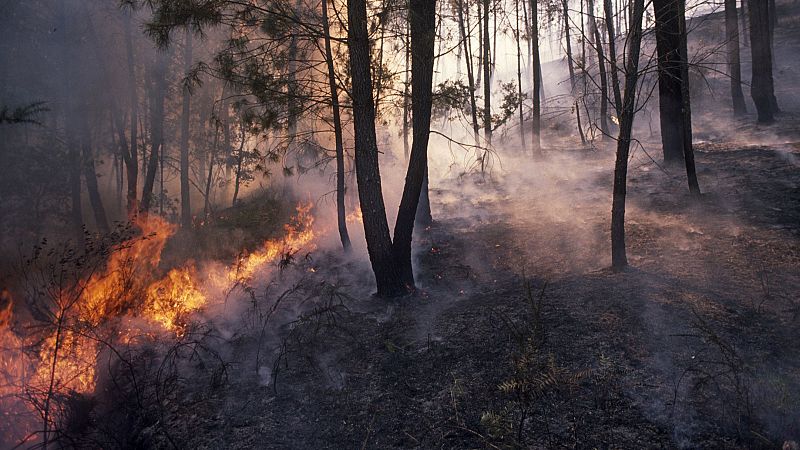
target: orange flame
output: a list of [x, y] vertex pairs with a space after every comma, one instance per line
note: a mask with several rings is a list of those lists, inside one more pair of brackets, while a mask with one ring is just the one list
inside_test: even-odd
[[285, 228], [285, 237], [267, 241], [258, 249], [242, 257], [233, 265], [216, 270], [208, 269], [206, 281], [202, 280], [194, 263], [170, 270], [164, 277], [158, 278], [161, 255], [167, 241], [176, 232], [176, 226], [152, 214], [147, 220], [136, 223], [142, 229], [142, 237], [124, 243], [111, 254], [103, 270], [90, 276], [78, 293], [62, 293], [63, 296], [79, 295], [70, 311], [73, 315], [68, 325], [60, 327], [42, 341], [37, 358], [27, 358], [18, 350], [24, 345], [11, 329], [11, 302], [6, 306], [0, 302], [0, 410], [6, 415], [13, 409], [3, 403], [5, 398], [19, 394], [27, 386], [33, 386], [40, 392], [44, 389], [57, 392], [72, 391], [83, 393], [93, 392], [95, 385], [95, 367], [101, 346], [96, 333], [101, 330], [120, 326], [120, 318], [137, 317], [145, 321], [128, 321], [131, 328], [115, 331], [115, 337], [126, 343], [134, 336], [152, 331], [153, 327], [181, 336], [189, 320], [189, 315], [208, 306], [210, 293], [232, 288], [251, 279], [260, 268], [276, 263], [303, 249], [314, 250], [312, 203], [297, 206], [297, 213]]

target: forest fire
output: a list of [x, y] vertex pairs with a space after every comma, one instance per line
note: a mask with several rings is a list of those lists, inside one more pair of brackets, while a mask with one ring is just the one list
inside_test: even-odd
[[[189, 321], [189, 315], [208, 306], [210, 293], [229, 292], [240, 283], [250, 280], [259, 269], [279, 262], [303, 249], [312, 249], [314, 237], [312, 207], [311, 203], [299, 205], [290, 223], [284, 226], [285, 234], [282, 238], [268, 240], [257, 250], [242, 257], [233, 265], [208, 270], [208, 281], [204, 281], [196, 264], [190, 260], [183, 266], [169, 270], [165, 276], [159, 278], [159, 265], [166, 242], [177, 230], [176, 226], [158, 217], [151, 216], [136, 223], [142, 235], [118, 244], [102, 268], [76, 284], [72, 289], [54, 293], [54, 309], [50, 314], [53, 325], [46, 336], [37, 338], [26, 336], [20, 337], [11, 328], [12, 318], [10, 299], [0, 318], [0, 408], [4, 415], [26, 415], [17, 399], [27, 398], [28, 419], [17, 417], [6, 422], [20, 426], [26, 422], [31, 430], [36, 426], [33, 417], [49, 409], [48, 402], [58, 393], [90, 394], [95, 390], [97, 364], [103, 349], [134, 344], [138, 336], [146, 335], [157, 338], [162, 332], [181, 338]], [[25, 350], [38, 347], [38, 351], [30, 352]]]

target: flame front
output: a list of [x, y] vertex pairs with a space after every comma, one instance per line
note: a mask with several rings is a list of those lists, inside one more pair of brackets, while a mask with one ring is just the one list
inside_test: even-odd
[[285, 236], [265, 242], [260, 248], [238, 259], [233, 265], [201, 270], [192, 262], [171, 270], [159, 279], [159, 265], [164, 247], [177, 228], [159, 217], [152, 216], [136, 224], [142, 231], [142, 237], [123, 243], [111, 254], [103, 269], [82, 282], [76, 292], [59, 292], [57, 303], [70, 304], [69, 310], [54, 314], [55, 331], [40, 341], [37, 357], [26, 357], [21, 349], [26, 346], [10, 328], [12, 307], [9, 299], [7, 308], [0, 304], [0, 410], [6, 415], [5, 422], [21, 424], [20, 419], [12, 419], [9, 415], [18, 413], [9, 400], [27, 390], [48, 397], [54, 392], [90, 393], [94, 391], [96, 363], [104, 345], [111, 344], [106, 336], [112, 336], [117, 342], [128, 343], [137, 335], [164, 332], [182, 337], [191, 314], [208, 306], [210, 293], [228, 292], [240, 284], [251, 280], [259, 269], [291, 257], [302, 249], [312, 250], [314, 238], [312, 204], [302, 204], [297, 207], [297, 213], [285, 227]]

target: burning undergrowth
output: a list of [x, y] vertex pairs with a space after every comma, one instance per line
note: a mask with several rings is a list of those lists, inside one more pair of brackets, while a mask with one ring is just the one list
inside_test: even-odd
[[[44, 240], [21, 263], [19, 271], [25, 307], [12, 308], [10, 294], [0, 324], [0, 412], [4, 417], [0, 430], [3, 445], [48, 443], [79, 444], [81, 439], [93, 439], [95, 445], [148, 445], [146, 438], [182, 384], [201, 379], [216, 387], [225, 381], [229, 370], [225, 344], [244, 335], [256, 336], [256, 371], [262, 371], [258, 353], [267, 341], [267, 328], [273, 316], [294, 317], [304, 320], [334, 312], [338, 306], [332, 302], [340, 298], [333, 288], [307, 289], [306, 275], [315, 273], [311, 253], [316, 248], [312, 204], [301, 204], [280, 238], [268, 240], [255, 250], [240, 254], [232, 264], [189, 261], [165, 271], [160, 262], [167, 241], [178, 231], [175, 225], [154, 216], [143, 217], [102, 237], [86, 236], [84, 245], [54, 244]], [[325, 297], [325, 308], [308, 304], [319, 297]], [[158, 429], [158, 434], [170, 440], [168, 430]], [[11, 313], [25, 310], [25, 319]], [[238, 326], [249, 321], [249, 327]]]

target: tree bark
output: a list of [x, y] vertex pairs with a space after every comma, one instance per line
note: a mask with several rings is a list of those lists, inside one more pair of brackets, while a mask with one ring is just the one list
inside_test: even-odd
[[605, 56], [601, 36], [594, 13], [595, 13], [595, 6], [593, 0], [588, 0], [589, 18], [589, 23], [590, 33], [593, 33], [598, 61], [600, 84], [600, 129], [603, 136], [609, 135], [608, 118], [608, 85], [607, 74], [605, 64]]
[[689, 73], [688, 52], [688, 32], [685, 19], [685, 0], [673, 0], [678, 4], [679, 10], [679, 27], [680, 34], [679, 42], [681, 77], [682, 109], [683, 131], [683, 153], [689, 190], [692, 195], [697, 196], [701, 194], [697, 177], [695, 163], [693, 145], [692, 117], [691, 110]]
[[381, 297], [391, 297], [401, 295], [407, 292], [404, 282], [396, 265], [386, 216], [380, 176], [371, 73], [370, 49], [367, 26], [366, 0], [347, 0], [348, 18], [348, 37], [352, 91], [356, 173], [359, 197], [368, 252], [377, 285], [377, 295]]
[[[189, 229], [192, 225], [192, 213], [190, 201], [189, 163], [189, 144], [191, 101], [191, 93], [188, 85], [184, 85], [183, 92], [180, 143], [180, 180], [181, 202], [181, 226]], [[191, 69], [193, 45], [191, 31], [187, 30], [185, 36], [184, 55], [184, 67], [187, 77]]]
[[344, 158], [343, 135], [340, 114], [339, 95], [332, 52], [327, 0], [322, 0], [322, 14], [325, 54], [329, 88], [330, 92], [335, 140], [336, 164], [336, 187], [337, 223], [341, 242], [345, 253], [351, 249], [351, 243], [347, 229], [345, 203], [345, 169]]
[[748, 4], [750, 23], [750, 37], [752, 57], [752, 71], [751, 94], [757, 110], [758, 122], [763, 123], [770, 123], [774, 121], [775, 108], [774, 95], [773, 67], [770, 31], [769, 7], [766, 0], [749, 0]]
[[[412, 66], [412, 91], [414, 98], [412, 104], [413, 140], [409, 165], [406, 180], [394, 231], [393, 247], [395, 260], [403, 283], [410, 289], [415, 288], [411, 256], [411, 247], [415, 218], [427, 168], [427, 150], [430, 132], [435, 33], [435, 0], [410, 0], [409, 19], [411, 26]], [[488, 54], [484, 54], [486, 65]]]
[[[484, 137], [487, 144], [491, 145], [492, 135], [492, 123], [491, 100], [491, 53], [489, 27], [490, 4], [490, 0], [483, 0], [483, 63], [484, 85]], [[485, 162], [483, 160], [482, 167], [482, 171]]]
[[110, 229], [106, 213], [99, 190], [94, 157], [91, 144], [91, 137], [89, 128], [86, 117], [82, 117], [81, 132], [81, 147], [83, 166], [83, 173], [87, 188], [90, 204], [94, 213], [95, 223], [98, 229], [102, 233], [108, 233]]
[[682, 57], [680, 49], [682, 12], [678, 0], [654, 0], [653, 5], [655, 16], [656, 42], [658, 57], [658, 75], [661, 134], [664, 162], [671, 165], [675, 165], [684, 162], [684, 124], [683, 115], [684, 111], [683, 90]]
[[731, 87], [731, 93], [733, 113], [736, 117], [744, 115], [747, 111], [741, 84], [740, 43], [738, 23], [738, 15], [736, 5], [736, 0], [725, 0], [725, 22], [728, 58], [728, 65]]
[[144, 183], [141, 200], [141, 210], [142, 214], [146, 214], [151, 209], [156, 173], [158, 168], [159, 156], [159, 152], [163, 150], [164, 100], [166, 92], [166, 68], [169, 55], [165, 52], [157, 50], [156, 60], [154, 65], [152, 74], [153, 84], [151, 91], [150, 107], [151, 139], [151, 149], [147, 164]]
[[126, 52], [128, 68], [128, 75], [130, 110], [130, 144], [127, 149], [127, 158], [123, 158], [126, 166], [127, 186], [127, 210], [129, 218], [135, 217], [138, 212], [137, 196], [138, 176], [139, 172], [138, 167], [138, 99], [135, 70], [135, 66], [133, 46], [132, 25], [132, 12], [128, 12], [125, 16], [125, 30]]
[[634, 2], [629, 31], [629, 52], [626, 70], [625, 92], [620, 120], [620, 128], [617, 147], [614, 176], [611, 229], [612, 268], [619, 271], [628, 265], [625, 242], [625, 230], [624, 226], [628, 162], [632, 129], [635, 112], [636, 96], [636, 86], [639, 74], [638, 69], [639, 56], [642, 37], [642, 18], [644, 11], [644, 0], [633, 0]]
[[532, 69], [533, 73], [532, 86], [533, 95], [532, 126], [532, 142], [533, 154], [537, 155], [541, 153], [541, 72], [539, 45], [538, 20], [538, 0], [530, 0], [530, 9], [532, 52]]
[[611, 0], [604, 0], [604, 5], [606, 25], [609, 41], [608, 47], [609, 53], [609, 59], [612, 91], [614, 96], [614, 107], [618, 118], [621, 113], [622, 104], [618, 74], [616, 50], [616, 35], [614, 27], [614, 20]]
[[479, 144], [479, 128], [477, 118], [477, 105], [475, 97], [475, 92], [476, 88], [474, 74], [473, 59], [471, 51], [471, 40], [470, 36], [466, 31], [464, 9], [464, 0], [458, 0], [458, 5], [457, 10], [458, 15], [459, 29], [461, 35], [464, 48], [466, 63], [470, 99], [471, 115], [473, 130], [473, 136], [476, 147]]
[[[520, 0], [514, 0], [515, 6], [515, 39], [517, 54], [517, 75], [518, 101], [517, 106], [519, 118], [519, 131], [521, 148], [526, 148], [525, 135], [524, 109], [522, 81], [522, 51], [520, 42], [522, 33], [522, 30], [520, 26], [520, 17], [519, 6]], [[572, 70], [572, 65], [570, 60], [570, 70], [571, 82], [574, 87], [574, 73]]]

